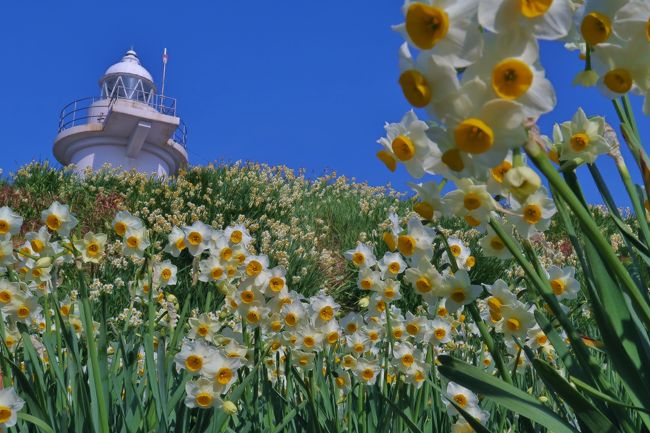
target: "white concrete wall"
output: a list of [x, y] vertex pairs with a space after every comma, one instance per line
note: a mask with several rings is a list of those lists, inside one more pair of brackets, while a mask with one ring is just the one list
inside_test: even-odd
[[156, 174], [163, 176], [168, 175], [170, 170], [168, 164], [161, 158], [155, 154], [148, 151], [146, 144], [136, 158], [129, 158], [126, 154], [126, 146], [122, 145], [103, 145], [97, 144], [80, 149], [72, 155], [70, 162], [76, 165], [78, 170], [82, 171], [87, 167], [97, 170], [107, 163], [115, 167], [120, 167], [126, 170], [135, 169], [141, 172]]

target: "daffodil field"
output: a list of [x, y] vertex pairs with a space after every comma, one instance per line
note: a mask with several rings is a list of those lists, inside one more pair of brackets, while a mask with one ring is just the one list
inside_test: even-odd
[[[33, 162], [0, 182], [0, 365], [0, 428], [12, 432], [189, 432], [355, 432], [554, 432], [650, 433], [650, 204], [650, 164], [635, 116], [645, 123], [650, 110], [650, 3], [646, 0], [405, 0], [403, 23], [393, 27], [406, 40], [399, 50], [399, 87], [413, 108], [397, 123], [387, 123], [377, 156], [391, 172], [402, 166], [412, 176], [415, 198], [330, 175], [312, 179], [283, 167], [243, 164], [194, 167], [176, 177], [162, 179], [107, 168], [84, 176]], [[584, 70], [574, 72], [576, 82], [611, 100], [619, 119], [606, 119], [584, 107], [549, 131], [541, 131], [536, 120], [554, 110], [556, 94], [539, 60], [540, 40], [563, 44], [584, 60]], [[604, 206], [589, 206], [582, 194], [586, 184], [600, 193]], [[615, 182], [600, 171], [597, 161], [611, 158], [619, 175]], [[640, 114], [634, 112], [630, 99], [645, 97]]]

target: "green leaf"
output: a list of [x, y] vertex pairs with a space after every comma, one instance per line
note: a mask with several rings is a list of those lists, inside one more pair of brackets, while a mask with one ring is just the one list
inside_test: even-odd
[[438, 359], [441, 363], [437, 370], [451, 380], [475, 392], [483, 395], [488, 399], [522, 416], [547, 428], [555, 433], [577, 433], [577, 430], [547, 407], [542, 404], [535, 398], [523, 391], [496, 378], [471, 365], [446, 355], [441, 355]]
[[398, 406], [384, 395], [380, 393], [378, 393], [388, 404], [394, 412], [398, 414], [404, 421], [405, 423], [413, 433], [422, 433], [422, 431], [411, 419], [411, 417], [407, 416]]
[[532, 364], [537, 372], [573, 410], [576, 416], [584, 426], [595, 432], [603, 431], [612, 433], [620, 431], [612, 422], [587, 399], [575, 389], [549, 364], [539, 359], [533, 359]]
[[621, 402], [596, 389], [576, 378], [572, 377], [569, 379], [579, 388], [596, 398], [600, 399], [614, 405], [637, 411], [645, 412], [650, 414], [650, 408], [645, 408], [634, 406], [628, 405]]
[[17, 415], [19, 419], [21, 419], [38, 427], [47, 433], [55, 433], [51, 426], [41, 419], [37, 417], [30, 415], [26, 413], [19, 412]]

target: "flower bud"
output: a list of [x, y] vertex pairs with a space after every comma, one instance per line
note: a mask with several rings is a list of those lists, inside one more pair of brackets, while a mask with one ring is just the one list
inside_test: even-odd
[[585, 87], [592, 87], [596, 85], [599, 79], [598, 75], [595, 71], [591, 70], [581, 72], [576, 75], [573, 81], [573, 85], [577, 85]]
[[230, 415], [235, 415], [238, 411], [236, 404], [231, 401], [227, 400], [223, 402], [223, 411]]
[[527, 166], [511, 168], [505, 175], [503, 185], [521, 202], [525, 201], [526, 198], [536, 192], [541, 185], [541, 180], [538, 174], [529, 167]]
[[370, 301], [369, 297], [364, 297], [360, 299], [359, 299], [358, 303], [359, 307], [363, 308], [367, 308], [369, 305]]
[[51, 266], [52, 264], [52, 258], [50, 257], [43, 257], [39, 259], [38, 259], [36, 263], [36, 267], [39, 268], [46, 268]]

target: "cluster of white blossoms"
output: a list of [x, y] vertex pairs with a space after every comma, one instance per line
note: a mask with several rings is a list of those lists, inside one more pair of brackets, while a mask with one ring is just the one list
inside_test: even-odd
[[440, 198], [441, 187], [432, 182], [412, 184], [419, 200], [414, 209], [427, 221], [442, 215], [462, 217], [470, 226], [487, 233], [483, 244], [487, 254], [502, 258], [510, 257], [505, 245], [489, 228], [489, 219], [498, 219], [526, 239], [546, 229], [556, 209], [537, 173], [528, 166], [521, 147], [529, 141], [545, 147], [555, 162], [571, 161], [593, 163], [598, 155], [609, 152], [616, 139], [602, 117], [589, 117], [580, 109], [572, 120], [555, 127], [551, 138], [539, 135], [535, 126], [538, 117], [553, 110], [556, 104], [555, 92], [540, 63], [539, 40], [559, 40], [583, 46], [588, 72], [598, 75], [602, 88], [614, 97], [631, 92], [647, 94], [650, 84], [650, 35], [649, 31], [650, 7], [646, 1], [607, 0], [582, 2], [567, 0], [470, 0], [459, 2], [444, 0], [406, 0], [403, 7], [405, 22], [394, 27], [406, 40], [399, 50], [400, 85], [406, 101], [432, 118], [427, 122], [419, 119], [414, 111], [409, 111], [400, 122], [386, 125], [386, 136], [378, 140], [382, 147], [377, 155], [392, 172], [400, 162], [414, 179], [436, 174], [455, 184], [456, 190]]

